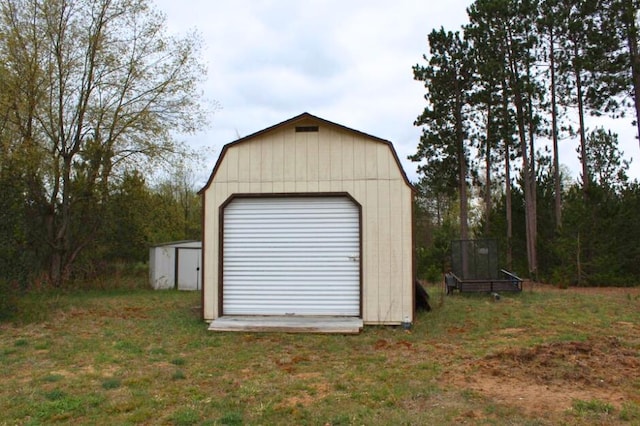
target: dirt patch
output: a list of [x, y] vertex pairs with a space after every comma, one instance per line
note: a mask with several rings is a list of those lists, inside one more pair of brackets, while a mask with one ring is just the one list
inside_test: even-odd
[[538, 384], [547, 385], [569, 381], [579, 383], [583, 386], [617, 386], [631, 378], [640, 378], [640, 361], [637, 351], [623, 346], [615, 336], [602, 339], [583, 341], [557, 342], [539, 345], [531, 348], [507, 349], [485, 358], [480, 366], [486, 369], [491, 369], [497, 366], [503, 367], [495, 371], [495, 375], [507, 376], [518, 371], [525, 373]]
[[[612, 321], [612, 334], [614, 329], [622, 332], [619, 336], [593, 337], [584, 341], [566, 341], [545, 343], [525, 348], [505, 348], [480, 358], [464, 357], [447, 365], [440, 378], [454, 388], [465, 389], [513, 407], [533, 417], [554, 418], [558, 414], [572, 409], [574, 400], [592, 401], [597, 400], [610, 404], [619, 410], [627, 402], [640, 403], [638, 388], [640, 384], [640, 323], [633, 321]], [[640, 287], [596, 287], [561, 289], [551, 285], [526, 283], [524, 291], [553, 292], [614, 296], [640, 300]], [[500, 341], [507, 342], [511, 339], [518, 339], [527, 334], [527, 329], [513, 327], [496, 331]], [[433, 345], [437, 353], [445, 352], [452, 353], [457, 349], [444, 344]], [[451, 327], [446, 330], [449, 335], [465, 334], [466, 330], [461, 327]]]
[[412, 343], [405, 340], [395, 342], [391, 342], [385, 339], [380, 339], [375, 342], [374, 347], [375, 350], [382, 350], [405, 349], [410, 350], [414, 347]]
[[274, 360], [274, 362], [279, 368], [288, 373], [294, 373], [298, 363], [310, 361], [310, 358], [306, 356], [299, 356], [287, 356]]
[[625, 389], [624, 384], [640, 380], [640, 358], [637, 350], [624, 346], [615, 336], [598, 340], [559, 342], [538, 345], [530, 348], [505, 349], [480, 359], [464, 362], [444, 373], [442, 378], [453, 385], [472, 390], [512, 406], [516, 406], [529, 414], [564, 411], [570, 409], [574, 400], [591, 400], [595, 399], [607, 402], [619, 409], [625, 401], [633, 399], [636, 394], [632, 389]]
[[292, 408], [298, 406], [308, 406], [326, 397], [330, 392], [330, 385], [323, 379], [321, 374], [316, 372], [309, 373], [302, 373], [291, 376], [299, 385], [303, 385], [304, 389], [299, 390], [296, 395], [286, 398], [277, 405], [278, 408]]

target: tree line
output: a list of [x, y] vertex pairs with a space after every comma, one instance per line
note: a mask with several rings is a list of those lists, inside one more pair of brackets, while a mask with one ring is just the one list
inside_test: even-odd
[[[419, 163], [418, 170], [417, 234], [424, 273], [446, 270], [446, 249], [449, 239], [496, 238], [500, 241], [502, 263], [508, 268], [528, 277], [568, 284], [636, 284], [640, 278], [640, 221], [636, 213], [640, 203], [640, 188], [637, 181], [630, 181], [627, 174], [630, 164], [620, 153], [618, 135], [604, 128], [586, 129], [589, 115], [627, 120], [640, 136], [640, 55], [639, 51], [640, 0], [477, 0], [467, 9], [468, 23], [456, 31], [435, 28], [428, 36], [429, 52], [413, 69], [415, 79], [424, 83], [426, 106], [414, 123], [423, 129], [416, 153], [408, 158]], [[581, 171], [578, 181], [572, 182], [562, 167], [559, 145], [577, 140]]]
[[193, 157], [184, 146], [176, 141], [175, 132], [192, 132], [203, 126], [207, 115], [199, 88], [206, 72], [199, 55], [200, 41], [196, 33], [178, 37], [167, 34], [165, 17], [146, 0], [3, 0], [0, 4], [0, 189], [0, 283], [10, 283], [26, 287], [34, 280], [43, 280], [58, 288], [76, 277], [82, 278], [103, 271], [106, 264], [123, 260], [128, 262], [145, 261], [150, 243], [199, 237], [200, 211], [192, 177], [184, 159]]

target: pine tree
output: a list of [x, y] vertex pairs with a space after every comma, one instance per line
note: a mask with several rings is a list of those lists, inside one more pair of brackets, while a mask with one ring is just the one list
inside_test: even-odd
[[467, 145], [469, 137], [469, 95], [472, 85], [473, 63], [468, 42], [461, 38], [458, 32], [446, 31], [442, 28], [429, 34], [430, 56], [424, 56], [428, 66], [414, 65], [414, 79], [424, 82], [426, 91], [425, 98], [427, 105], [422, 113], [415, 121], [415, 125], [424, 127], [422, 133], [416, 154], [409, 156], [411, 160], [423, 163], [418, 170], [425, 176], [439, 176], [440, 181], [456, 183], [460, 204], [460, 238], [464, 240], [469, 238], [468, 227], [468, 205], [467, 192], [468, 160]]
[[[491, 40], [491, 48], [495, 51], [497, 63], [503, 64], [504, 72], [501, 83], [503, 96], [509, 96], [503, 102], [502, 114], [506, 123], [513, 107], [516, 126], [516, 132], [502, 138], [507, 142], [515, 133], [519, 141], [519, 154], [522, 159], [522, 177], [525, 200], [525, 220], [527, 255], [530, 274], [535, 275], [537, 268], [537, 238], [534, 167], [534, 137], [537, 132], [537, 116], [534, 110], [534, 97], [539, 96], [539, 88], [532, 73], [536, 43], [533, 20], [537, 15], [537, 3], [530, 1], [500, 0], [478, 0], [468, 10], [470, 21], [470, 28], [476, 28], [479, 33], [485, 32], [485, 40]], [[506, 164], [510, 164], [510, 154], [504, 158]], [[510, 174], [510, 165], [505, 167], [506, 174]]]

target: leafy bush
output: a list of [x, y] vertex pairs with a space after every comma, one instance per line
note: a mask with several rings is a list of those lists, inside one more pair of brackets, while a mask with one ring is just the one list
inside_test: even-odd
[[0, 279], [0, 321], [5, 321], [13, 319], [16, 315], [18, 311], [18, 292], [16, 288], [7, 281]]

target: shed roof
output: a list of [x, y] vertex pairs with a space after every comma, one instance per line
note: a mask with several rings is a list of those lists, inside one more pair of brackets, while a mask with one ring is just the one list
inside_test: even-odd
[[197, 194], [201, 194], [209, 187], [221, 163], [224, 159], [225, 155], [229, 148], [255, 138], [264, 134], [295, 123], [304, 120], [312, 119], [322, 124], [334, 127], [363, 136], [374, 141], [388, 145], [392, 153], [396, 163], [407, 185], [415, 192], [415, 188], [409, 180], [400, 162], [392, 142], [327, 120], [305, 112], [304, 113], [239, 139], [224, 145], [211, 174], [206, 184]]
[[151, 245], [152, 248], [156, 247], [171, 246], [186, 244], [193, 243], [201, 243], [201, 241], [197, 240], [181, 240], [177, 241], [167, 242]]

